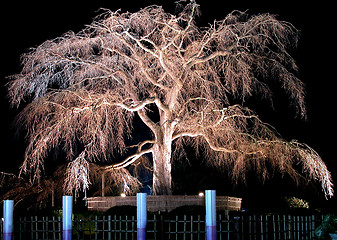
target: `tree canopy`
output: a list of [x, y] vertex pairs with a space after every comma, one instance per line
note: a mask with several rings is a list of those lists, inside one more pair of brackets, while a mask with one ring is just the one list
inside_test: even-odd
[[[14, 76], [8, 87], [11, 106], [18, 106], [23, 102], [29, 102], [18, 116], [17, 124], [26, 128], [28, 145], [20, 172], [31, 173], [33, 178], [39, 178], [47, 155], [51, 150], [64, 151], [68, 162], [65, 189], [69, 192], [90, 187], [90, 166], [98, 162], [105, 166], [100, 169], [125, 191], [133, 192], [140, 183], [127, 169], [131, 166], [137, 164], [147, 155], [152, 155], [154, 194], [171, 194], [171, 163], [184, 150], [183, 145], [190, 145], [203, 154], [208, 162], [216, 167], [232, 169], [231, 173], [234, 180], [244, 177], [248, 169], [253, 169], [264, 177], [268, 177], [268, 169], [276, 169], [297, 179], [300, 173], [293, 167], [299, 163], [308, 178], [319, 180], [326, 196], [333, 196], [331, 176], [320, 156], [306, 144], [282, 139], [275, 129], [262, 121], [255, 112], [245, 106], [245, 100], [252, 96], [273, 101], [273, 85], [277, 85], [287, 93], [300, 116], [306, 117], [303, 83], [297, 77], [297, 66], [289, 51], [297, 45], [298, 31], [290, 23], [279, 20], [271, 14], [249, 16], [246, 12], [233, 11], [223, 19], [200, 29], [194, 20], [198, 14], [198, 5], [193, 1], [181, 7], [180, 12], [174, 15], [164, 11], [161, 6], [150, 6], [133, 13], [107, 10], [79, 33], [69, 32], [58, 38], [46, 41], [22, 56], [22, 72]], [[133, 137], [136, 116], [145, 124], [150, 134], [143, 136], [149, 137], [132, 146], [127, 146], [127, 140]], [[117, 162], [115, 155], [125, 155], [124, 159]]]

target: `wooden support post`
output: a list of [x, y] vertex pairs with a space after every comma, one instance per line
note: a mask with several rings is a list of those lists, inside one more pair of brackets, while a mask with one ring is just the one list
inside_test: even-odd
[[216, 240], [217, 235], [216, 224], [216, 191], [214, 190], [206, 190], [205, 193], [206, 216], [206, 239], [209, 240]]
[[13, 215], [14, 201], [12, 200], [4, 200], [3, 205], [3, 219], [4, 223], [3, 228], [3, 239], [6, 240], [12, 240], [13, 238]]
[[147, 216], [147, 208], [146, 197], [146, 193], [137, 193], [137, 240], [145, 240], [146, 238], [146, 234]]
[[73, 197], [71, 196], [63, 196], [62, 202], [63, 204], [63, 210], [62, 214], [63, 220], [63, 240], [71, 240], [72, 238], [72, 211]]

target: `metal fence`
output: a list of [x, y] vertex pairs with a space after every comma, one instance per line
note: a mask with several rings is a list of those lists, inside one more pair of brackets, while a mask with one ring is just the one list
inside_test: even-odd
[[53, 216], [51, 217], [45, 216], [47, 217], [30, 216], [32, 217], [20, 217], [18, 222], [14, 222], [14, 239], [53, 239], [57, 240], [58, 239], [62, 239], [62, 218]]
[[265, 240], [269, 239], [276, 240], [308, 240], [315, 239], [314, 231], [321, 223], [323, 219], [323, 215], [311, 215], [302, 216], [265, 214], [247, 215], [236, 216], [231, 219], [221, 219], [221, 215], [218, 223], [220, 235], [220, 239], [258, 239]]
[[[219, 214], [217, 221], [218, 240], [308, 240], [315, 239], [314, 231], [321, 223], [323, 219], [324, 215], [309, 215], [301, 216], [268, 214]], [[93, 239], [132, 240], [137, 238], [137, 222], [135, 216], [120, 216], [115, 215], [107, 216], [73, 217], [73, 239]], [[205, 216], [201, 215], [187, 215], [175, 216], [164, 214], [149, 214], [147, 225], [147, 240], [205, 240]], [[41, 239], [46, 240], [51, 239], [55, 240], [62, 239], [62, 221], [61, 217], [22, 217], [14, 224], [14, 239]]]

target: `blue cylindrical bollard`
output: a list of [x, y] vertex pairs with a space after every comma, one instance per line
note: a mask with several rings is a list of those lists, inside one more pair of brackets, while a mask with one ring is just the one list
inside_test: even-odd
[[72, 238], [72, 207], [73, 197], [71, 196], [63, 196], [62, 203], [63, 208], [62, 212], [63, 222], [63, 240], [71, 240]]
[[3, 217], [4, 221], [3, 226], [3, 239], [6, 240], [12, 240], [13, 238], [13, 213], [14, 201], [12, 200], [4, 200], [3, 205]]
[[206, 190], [205, 193], [206, 216], [206, 239], [209, 240], [216, 240], [217, 235], [216, 224], [216, 191], [214, 190]]
[[146, 198], [147, 194], [145, 193], [137, 193], [137, 240], [145, 240], [146, 238], [146, 234], [147, 216], [147, 207]]

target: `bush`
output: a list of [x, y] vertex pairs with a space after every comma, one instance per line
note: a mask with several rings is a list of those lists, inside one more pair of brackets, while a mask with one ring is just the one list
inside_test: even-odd
[[337, 216], [332, 214], [328, 214], [324, 219], [321, 225], [315, 229], [315, 234], [318, 240], [321, 240], [328, 239], [329, 233], [334, 233], [337, 229]]
[[205, 207], [206, 206], [194, 205], [188, 205], [184, 206], [178, 207], [174, 209], [170, 212], [169, 211], [169, 215], [179, 215], [177, 216], [186, 215], [204, 215], [206, 214]]
[[309, 203], [305, 200], [299, 198], [293, 197], [286, 197], [285, 200], [288, 205], [289, 208], [296, 209], [309, 209]]
[[104, 212], [104, 215], [119, 215], [136, 216], [137, 214], [137, 207], [135, 206], [126, 205], [122, 206], [116, 206], [111, 208]]

